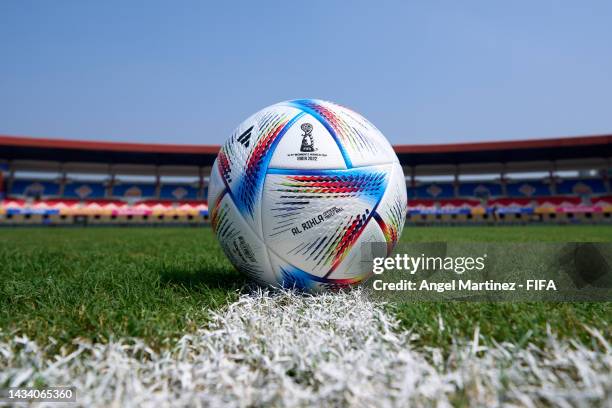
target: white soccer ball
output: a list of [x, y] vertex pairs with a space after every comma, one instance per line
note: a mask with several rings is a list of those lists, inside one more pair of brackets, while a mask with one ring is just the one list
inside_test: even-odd
[[234, 266], [260, 283], [312, 291], [343, 288], [363, 281], [372, 274], [372, 246], [363, 244], [378, 243], [389, 255], [401, 235], [406, 215], [407, 198], [404, 174], [396, 154], [382, 133], [362, 116], [342, 106], [321, 100], [305, 99], [279, 103], [261, 110], [244, 121], [222, 147], [214, 163], [210, 179], [208, 198], [212, 226], [224, 251]]

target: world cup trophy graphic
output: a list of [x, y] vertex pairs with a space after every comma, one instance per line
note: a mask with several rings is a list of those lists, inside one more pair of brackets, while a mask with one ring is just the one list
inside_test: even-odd
[[314, 140], [312, 134], [313, 126], [309, 123], [303, 123], [301, 126], [301, 130], [305, 133], [302, 135], [302, 139], [300, 151], [303, 152], [315, 152], [314, 144]]

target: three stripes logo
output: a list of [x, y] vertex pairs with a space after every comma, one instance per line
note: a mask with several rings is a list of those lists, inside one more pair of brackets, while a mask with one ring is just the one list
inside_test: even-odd
[[249, 128], [238, 137], [237, 140], [240, 143], [245, 147], [249, 147], [251, 132], [254, 126], [252, 126]]

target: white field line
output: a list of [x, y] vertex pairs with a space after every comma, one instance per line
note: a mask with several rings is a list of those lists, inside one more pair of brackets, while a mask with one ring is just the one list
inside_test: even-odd
[[156, 353], [139, 340], [128, 340], [106, 344], [79, 343], [76, 351], [49, 359], [44, 358], [44, 351], [27, 338], [15, 338], [6, 343], [0, 343], [0, 386], [30, 386], [42, 379], [49, 385], [70, 385], [76, 387], [79, 406], [143, 406], [147, 407], [194, 406], [335, 406], [384, 407], [469, 405], [474, 406], [612, 406], [612, 354], [610, 345], [599, 332], [592, 330], [593, 344], [590, 348], [571, 341], [559, 341], [550, 333], [547, 346], [541, 349], [530, 343], [522, 348], [507, 343], [484, 347], [477, 331], [472, 339], [462, 344], [455, 344], [447, 358], [437, 348], [413, 349], [408, 333], [399, 331], [397, 321], [378, 304], [373, 303], [359, 290], [348, 293], [303, 296], [287, 292], [274, 294], [260, 293], [245, 295], [214, 316], [210, 324], [195, 334], [184, 336], [173, 349]]

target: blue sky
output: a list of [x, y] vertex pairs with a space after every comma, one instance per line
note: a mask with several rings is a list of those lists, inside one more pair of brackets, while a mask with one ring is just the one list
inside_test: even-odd
[[96, 140], [210, 144], [221, 144], [239, 122], [260, 108], [282, 100], [310, 97], [332, 100], [348, 106], [368, 117], [394, 143], [437, 143], [548, 137], [612, 132], [611, 102], [612, 82], [612, 2], [608, 1], [431, 1], [413, 2], [307, 1], [206, 2], [202, 1], [43, 1], [4, 0], [0, 4], [0, 134], [10, 134]]

